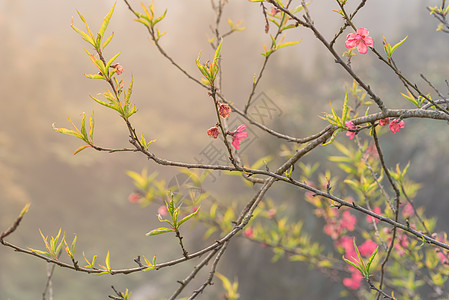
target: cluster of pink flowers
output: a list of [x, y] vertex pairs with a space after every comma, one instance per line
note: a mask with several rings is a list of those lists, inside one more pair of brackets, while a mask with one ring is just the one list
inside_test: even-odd
[[379, 119], [379, 124], [380, 126], [384, 126], [389, 125], [389, 129], [394, 133], [398, 132], [403, 128], [405, 127], [405, 124], [403, 120], [399, 119], [395, 119], [390, 122], [390, 120], [389, 118]]
[[[226, 134], [232, 137], [232, 146], [236, 149], [238, 150], [240, 148], [240, 144], [244, 139], [248, 137], [248, 133], [243, 130], [245, 130], [247, 126], [245, 124], [241, 124], [235, 131], [230, 132], [230, 131], [226, 132]], [[228, 104], [219, 104], [218, 111], [219, 114], [221, 118], [225, 119], [225, 118], [229, 117], [230, 114], [232, 110], [229, 106]], [[211, 137], [215, 138], [216, 139], [220, 133], [219, 129], [219, 125], [218, 123], [213, 127], [209, 129], [208, 128], [207, 134]]]
[[[400, 131], [401, 129], [405, 127], [405, 124], [403, 120], [399, 119], [395, 119], [390, 122], [390, 118], [383, 118], [385, 119], [380, 119], [378, 123], [380, 126], [384, 126], [389, 125], [389, 128], [391, 132], [396, 133]], [[351, 139], [355, 138], [357, 128], [352, 121], [346, 121], [345, 124], [348, 130], [347, 129], [346, 136], [347, 136]]]
[[[245, 130], [247, 126], [244, 124], [239, 126], [236, 130], [231, 132], [229, 131], [226, 133], [232, 137], [232, 146], [236, 149], [238, 150], [240, 148], [240, 144], [244, 139], [248, 137], [248, 133], [243, 130]], [[219, 134], [218, 123], [217, 125], [209, 129], [207, 132], [208, 135], [214, 138], [217, 138]]]
[[341, 218], [337, 218], [339, 214], [338, 208], [334, 207], [329, 210], [327, 214], [323, 214], [325, 220], [327, 224], [324, 226], [323, 231], [328, 235], [334, 240], [338, 239], [342, 234], [345, 230], [352, 231], [355, 229], [356, 221], [356, 217], [347, 210], [342, 213]]

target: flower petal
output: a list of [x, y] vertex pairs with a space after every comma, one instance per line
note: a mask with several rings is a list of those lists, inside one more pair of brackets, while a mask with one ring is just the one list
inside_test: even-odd
[[237, 150], [240, 148], [240, 140], [238, 138], [234, 138], [232, 142], [233, 147]]
[[374, 47], [374, 41], [372, 37], [368, 36], [367, 36], [363, 39], [366, 45], [366, 46], [373, 47]]
[[361, 36], [365, 37], [369, 35], [369, 31], [365, 28], [358, 28], [357, 30], [357, 34], [361, 35]]
[[357, 49], [358, 50], [360, 54], [366, 54], [368, 50], [368, 49], [364, 42], [362, 41], [358, 44]]
[[236, 132], [240, 132], [244, 130], [244, 128], [245, 130], [247, 126], [244, 124], [240, 125], [236, 130]]

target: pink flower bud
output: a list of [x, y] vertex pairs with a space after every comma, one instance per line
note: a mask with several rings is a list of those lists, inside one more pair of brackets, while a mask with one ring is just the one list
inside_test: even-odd
[[231, 108], [226, 104], [221, 104], [219, 107], [219, 116], [220, 114], [221, 118], [225, 118], [229, 117], [231, 110]]
[[379, 121], [379, 125], [382, 126], [388, 125], [390, 122], [389, 118], [387, 117], [388, 118], [380, 119]]
[[142, 196], [138, 193], [131, 193], [128, 197], [128, 201], [132, 203], [138, 203], [140, 201], [141, 197]]
[[211, 128], [207, 131], [207, 133], [208, 135], [214, 138], [217, 138], [219, 134], [219, 131], [217, 127], [215, 126]]

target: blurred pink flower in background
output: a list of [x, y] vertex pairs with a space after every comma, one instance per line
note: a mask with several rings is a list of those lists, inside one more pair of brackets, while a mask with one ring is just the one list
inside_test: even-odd
[[168, 211], [167, 210], [167, 209], [165, 205], [163, 205], [159, 207], [158, 210], [158, 214], [162, 216], [166, 215]]
[[245, 229], [243, 233], [243, 235], [249, 238], [253, 238], [254, 237], [254, 233], [252, 227], [249, 227]]
[[141, 197], [142, 196], [138, 193], [131, 193], [128, 197], [128, 201], [132, 203], [138, 203], [140, 201]]

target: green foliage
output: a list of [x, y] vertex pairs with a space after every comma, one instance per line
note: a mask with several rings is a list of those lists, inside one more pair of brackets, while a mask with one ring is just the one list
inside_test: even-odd
[[385, 52], [387, 55], [388, 60], [390, 60], [394, 52], [397, 48], [403, 44], [408, 37], [409, 36], [407, 36], [399, 42], [393, 46], [391, 46], [391, 44], [386, 41], [385, 36], [383, 36], [384, 48]]
[[231, 282], [228, 278], [223, 275], [219, 273], [214, 274], [222, 281], [223, 288], [226, 290], [225, 298], [229, 300], [235, 300], [240, 298], [240, 296], [238, 292], [238, 285], [239, 285], [237, 280], [233, 280], [235, 281], [231, 283]]
[[214, 87], [216, 76], [218, 75], [220, 66], [219, 62], [220, 58], [221, 49], [223, 40], [221, 40], [215, 52], [214, 57], [211, 64], [208, 60], [205, 64], [200, 64], [201, 55], [199, 54], [197, 59], [196, 62], [197, 66], [200, 71], [205, 77], [210, 87]]
[[164, 220], [160, 214], [158, 216], [159, 221], [169, 224], [169, 228], [166, 227], [156, 228], [145, 234], [148, 236], [152, 236], [170, 232], [179, 232], [180, 227], [183, 223], [187, 221], [198, 214], [199, 208], [198, 208], [193, 212], [184, 217], [180, 220], [178, 220], [179, 215], [180, 211], [181, 205], [177, 206], [175, 204], [172, 196], [170, 201], [166, 203], [167, 210], [170, 215], [171, 220]]
[[[116, 4], [115, 3], [111, 9], [103, 20], [102, 24], [98, 32], [96, 38], [92, 33], [85, 19], [79, 11], [78, 14], [82, 22], [85, 24], [87, 33], [79, 29], [73, 25], [73, 19], [71, 27], [87, 42], [95, 48], [97, 52], [101, 53], [111, 40], [113, 35], [109, 36], [103, 44], [102, 41], [105, 32], [108, 26], [114, 10]], [[102, 74], [105, 75], [105, 73]]]
[[333, 107], [331, 101], [330, 103], [332, 114], [332, 115], [326, 113], [322, 119], [327, 120], [330, 124], [339, 127], [333, 133], [331, 138], [325, 143], [322, 145], [324, 146], [332, 143], [335, 139], [339, 132], [344, 131], [342, 130], [347, 130], [345, 123], [347, 119], [349, 113], [348, 100], [348, 93], [345, 94], [345, 95], [342, 112], [342, 116], [340, 117], [338, 116]]
[[353, 261], [352, 261], [348, 259], [343, 256], [343, 260], [360, 271], [364, 278], [368, 280], [370, 277], [370, 268], [373, 261], [378, 251], [377, 247], [374, 252], [373, 252], [368, 260], [369, 261], [365, 264], [360, 254], [359, 250], [357, 246], [354, 237], [354, 247], [357, 254], [357, 258], [352, 258], [355, 260]]
[[165, 18], [167, 11], [166, 9], [163, 14], [159, 17], [155, 17], [155, 13], [154, 0], [153, 0], [152, 4], [147, 8], [142, 2], [141, 5], [145, 13], [146, 14], [143, 14], [137, 13], [137, 17], [136, 21], [143, 24], [149, 31], [152, 37], [155, 42], [158, 42], [159, 40], [165, 33], [161, 33], [157, 27], [156, 29], [156, 25]]
[[86, 143], [88, 144], [86, 145], [81, 147], [76, 150], [75, 149], [74, 155], [78, 153], [86, 148], [91, 147], [93, 144], [94, 119], [94, 114], [93, 112], [89, 120], [89, 127], [90, 125], [89, 133], [87, 133], [86, 126], [85, 117], [85, 113], [82, 114], [81, 129], [78, 129], [76, 125], [74, 124], [70, 118], [68, 118], [69, 122], [73, 125], [74, 130], [67, 129], [65, 128], [56, 128], [53, 123], [53, 126], [52, 124], [54, 130], [61, 133], [77, 137]]
[[[297, 41], [283, 42], [285, 38], [285, 35], [281, 38], [279, 42], [277, 42], [275, 37], [274, 36], [270, 34], [270, 35], [272, 42], [271, 48], [269, 50], [264, 44], [264, 51], [266, 51], [262, 53], [263, 56], [268, 57], [276, 51], [282, 48], [295, 45], [301, 42], [302, 41]], [[288, 29], [287, 27], [283, 29]]]
[[58, 233], [55, 237], [51, 236], [49, 241], [48, 242], [48, 237], [44, 236], [42, 232], [42, 231], [39, 230], [40, 233], [45, 245], [46, 249], [46, 251], [38, 250], [30, 248], [31, 251], [48, 256], [55, 260], [58, 260], [62, 246], [64, 245], [65, 237], [65, 232], [61, 238], [61, 230], [60, 228]]

